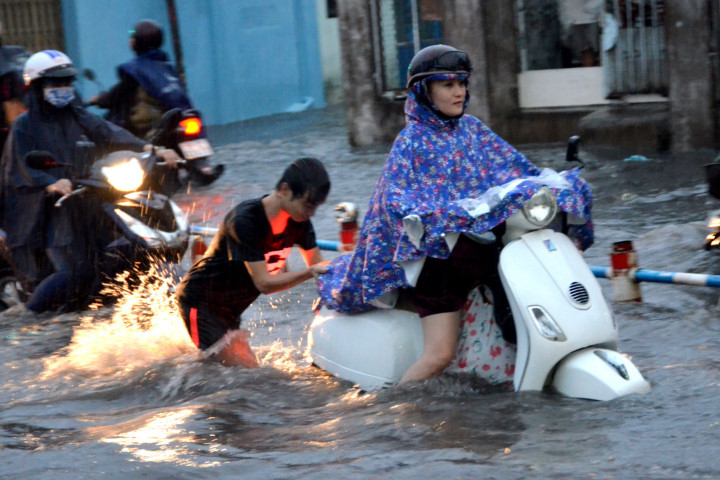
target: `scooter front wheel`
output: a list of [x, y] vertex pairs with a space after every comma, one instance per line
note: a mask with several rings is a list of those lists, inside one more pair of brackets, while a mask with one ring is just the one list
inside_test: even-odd
[[555, 373], [552, 385], [559, 393], [571, 397], [605, 401], [635, 393], [647, 393], [650, 389], [650, 385], [645, 379], [630, 359], [617, 351], [604, 348], [592, 347], [574, 352], [563, 359], [560, 363]]

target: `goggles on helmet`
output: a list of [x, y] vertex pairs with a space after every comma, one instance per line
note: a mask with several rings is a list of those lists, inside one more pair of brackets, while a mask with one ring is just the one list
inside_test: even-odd
[[457, 50], [446, 52], [413, 66], [409, 73], [411, 77], [409, 83], [416, 81], [419, 75], [432, 74], [433, 72], [462, 73], [472, 73], [472, 68], [469, 56], [466, 52]]

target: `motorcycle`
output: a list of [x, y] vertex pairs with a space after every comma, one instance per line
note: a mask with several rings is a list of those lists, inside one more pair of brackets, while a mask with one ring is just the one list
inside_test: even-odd
[[[552, 190], [542, 185], [521, 209], [507, 219], [501, 238], [502, 247], [497, 267], [503, 290], [511, 311], [510, 330], [496, 331], [506, 320], [504, 309], [493, 307], [492, 289], [482, 286], [470, 295], [480, 295], [480, 306], [487, 314], [483, 325], [465, 326], [460, 336], [455, 362], [447, 371], [482, 373], [494, 354], [507, 346], [514, 333], [514, 368], [507, 369], [515, 391], [538, 391], [549, 388], [570, 397], [600, 400], [607, 400], [634, 393], [646, 393], [651, 387], [630, 359], [618, 351], [618, 326], [603, 295], [599, 284], [571, 239], [565, 234], [569, 225], [580, 224], [582, 219], [559, 212]], [[401, 307], [400, 301], [395, 308], [373, 310], [364, 313], [343, 314], [321, 306], [310, 327], [308, 337], [309, 356], [314, 365], [365, 390], [373, 390], [394, 385], [420, 356], [423, 348], [423, 333], [418, 313]], [[480, 331], [490, 339], [474, 365], [459, 365], [457, 361], [467, 350], [468, 327]], [[494, 208], [489, 199], [496, 194], [501, 199], [525, 179], [518, 179], [498, 187], [476, 203], [477, 208]], [[562, 184], [563, 174], [553, 173], [535, 179], [556, 187]], [[567, 158], [578, 162], [579, 137], [573, 137], [568, 147]], [[457, 234], [447, 234], [449, 245]], [[408, 279], [413, 274], [406, 269]]]
[[[223, 174], [225, 165], [219, 164], [210, 167], [210, 157], [214, 156], [214, 151], [206, 135], [204, 126], [199, 112], [194, 109], [183, 110], [177, 109], [172, 109], [164, 113], [154, 134], [149, 141], [154, 145], [172, 149], [176, 151], [185, 161], [179, 169], [166, 172], [168, 187], [163, 188], [167, 194], [171, 195], [182, 186], [188, 186], [192, 183], [201, 186], [208, 186]], [[178, 176], [170, 179], [173, 174]]]
[[[152, 267], [160, 264], [171, 273], [180, 274], [173, 269], [181, 260], [188, 246], [189, 236], [189, 225], [184, 211], [166, 195], [142, 188], [146, 186], [153, 170], [162, 164], [153, 152], [140, 153], [129, 151], [119, 151], [108, 154], [91, 164], [87, 177], [73, 179], [73, 193], [60, 197], [55, 203], [55, 207], [61, 208], [70, 197], [80, 197], [92, 222], [93, 242], [99, 250], [95, 267], [97, 274], [96, 287], [101, 287], [102, 281], [114, 279], [121, 272], [129, 271], [128, 282]], [[5, 305], [0, 305], [0, 310], [21, 300], [31, 293], [22, 291], [9, 268], [1, 268], [0, 273], [0, 285], [5, 288], [0, 292], [12, 298], [12, 287], [17, 291], [16, 302], [5, 301]], [[50, 153], [42, 151], [31, 151], [24, 157], [30, 169], [49, 170], [61, 166]], [[77, 151], [86, 154], [95, 147], [91, 142], [78, 142]], [[0, 258], [0, 267], [10, 264], [7, 249]]]
[[6, 233], [0, 228], [0, 311], [3, 311], [13, 306], [24, 302], [26, 298], [21, 285], [16, 279], [10, 261], [10, 252], [5, 243]]
[[[180, 188], [189, 188], [191, 184], [202, 186], [208, 186], [223, 174], [225, 165], [219, 164], [210, 166], [210, 158], [215, 154], [212, 146], [207, 138], [206, 131], [200, 112], [195, 109], [183, 110], [176, 108], [165, 112], [157, 125], [152, 131], [148, 141], [154, 145], [175, 150], [185, 161], [178, 169], [160, 169], [161, 173], [157, 175], [159, 181], [155, 186], [158, 191], [172, 197]], [[82, 71], [84, 77], [95, 84], [100, 91], [105, 91], [104, 87], [96, 78], [95, 72], [89, 68]]]
[[[707, 221], [707, 226], [711, 231], [706, 237], [703, 247], [707, 250], [720, 247], [720, 209], [712, 211], [708, 216]], [[708, 189], [708, 193], [716, 199], [720, 199], [720, 162], [717, 162], [704, 165]]]

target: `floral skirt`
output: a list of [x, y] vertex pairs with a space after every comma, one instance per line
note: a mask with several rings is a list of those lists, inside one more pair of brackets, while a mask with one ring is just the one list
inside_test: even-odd
[[488, 293], [484, 296], [477, 287], [471, 292], [463, 309], [462, 314], [458, 344], [454, 360], [446, 371], [452, 373], [464, 373], [473, 374], [486, 380], [491, 384], [501, 384], [512, 381], [515, 367], [516, 346], [504, 340], [501, 330], [495, 322], [494, 317], [493, 305], [484, 299], [492, 296]]

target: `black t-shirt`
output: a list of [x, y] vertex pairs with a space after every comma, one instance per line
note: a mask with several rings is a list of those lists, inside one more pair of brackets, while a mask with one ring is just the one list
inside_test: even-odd
[[177, 290], [177, 298], [186, 306], [198, 308], [207, 308], [227, 318], [237, 318], [260, 294], [253, 282], [245, 263], [266, 260], [269, 273], [274, 274], [282, 270], [293, 246], [297, 244], [305, 250], [309, 250], [317, 246], [314, 229], [310, 221], [298, 223], [289, 218], [285, 231], [280, 234], [273, 234], [260, 198], [241, 202], [227, 214], [203, 258], [192, 267], [182, 280]]

